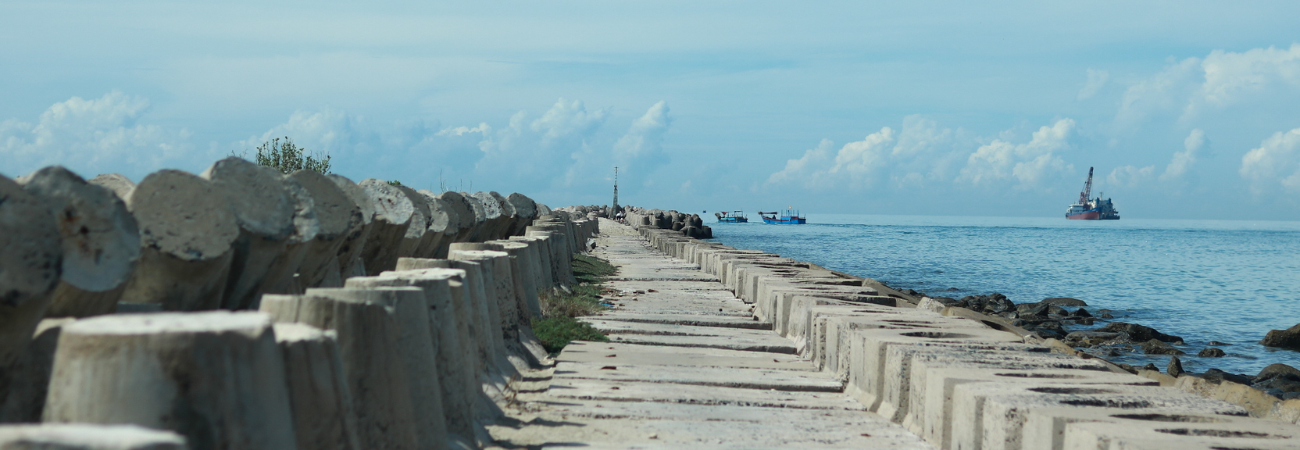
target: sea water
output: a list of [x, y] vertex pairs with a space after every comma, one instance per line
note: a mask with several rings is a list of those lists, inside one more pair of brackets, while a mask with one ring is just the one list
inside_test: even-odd
[[[1095, 317], [1098, 309], [1109, 309], [1117, 321], [1136, 323], [1184, 338], [1182, 361], [1185, 370], [1198, 372], [1213, 368], [1252, 376], [1268, 364], [1279, 362], [1300, 368], [1300, 352], [1267, 348], [1258, 343], [1270, 329], [1286, 329], [1300, 322], [1300, 222], [1123, 219], [1118, 221], [1076, 221], [1056, 218], [953, 217], [809, 214], [806, 225], [711, 224], [715, 240], [735, 248], [761, 250], [858, 276], [876, 279], [896, 289], [913, 289], [931, 296], [959, 297], [1000, 292], [1016, 303], [1036, 302], [1048, 297], [1072, 297], [1086, 301]], [[1141, 366], [1152, 362], [1163, 370], [1170, 358], [1166, 355], [1142, 355], [1140, 350], [1107, 359]], [[1195, 355], [1211, 341], [1224, 342], [1225, 358], [1202, 358]], [[1109, 322], [1100, 320], [1093, 327], [1066, 325], [1067, 331], [1095, 328]]]

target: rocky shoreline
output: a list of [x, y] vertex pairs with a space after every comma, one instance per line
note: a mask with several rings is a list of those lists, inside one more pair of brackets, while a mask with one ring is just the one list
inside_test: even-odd
[[[940, 296], [932, 297], [913, 289], [903, 289], [904, 293], [920, 298], [928, 298], [947, 307], [960, 307], [990, 316], [1007, 319], [1009, 324], [1023, 329], [1044, 340], [1053, 339], [1093, 357], [1109, 360], [1133, 354], [1154, 355], [1169, 355], [1170, 359], [1163, 372], [1172, 377], [1187, 375], [1197, 377], [1216, 384], [1227, 381], [1252, 387], [1279, 399], [1300, 398], [1300, 369], [1279, 363], [1271, 364], [1255, 375], [1227, 372], [1216, 367], [1200, 372], [1184, 371], [1179, 356], [1188, 354], [1177, 346], [1188, 345], [1182, 337], [1163, 333], [1151, 327], [1115, 320], [1112, 310], [1104, 309], [1088, 310], [1086, 301], [1067, 297], [1047, 298], [1038, 302], [1014, 303], [1001, 293], [965, 296], [959, 299]], [[1260, 344], [1265, 346], [1300, 351], [1300, 324], [1285, 330], [1271, 330]], [[1221, 347], [1232, 345], [1210, 340], [1195, 356], [1206, 358], [1217, 358], [1229, 356]], [[1133, 373], [1144, 371], [1162, 372], [1153, 362], [1139, 368], [1116, 361], [1109, 361]], [[1100, 322], [1107, 322], [1097, 328], [1078, 328], [1096, 326]]]

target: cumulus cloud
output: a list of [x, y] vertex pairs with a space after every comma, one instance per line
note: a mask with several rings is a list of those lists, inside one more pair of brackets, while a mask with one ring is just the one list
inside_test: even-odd
[[962, 169], [956, 181], [980, 185], [1003, 181], [1015, 181], [1017, 187], [1024, 188], [1035, 186], [1050, 174], [1073, 171], [1073, 166], [1066, 164], [1059, 154], [1071, 148], [1069, 140], [1075, 125], [1073, 119], [1060, 119], [1050, 126], [1044, 126], [1034, 132], [1029, 143], [1015, 144], [999, 139], [981, 146], [968, 157], [966, 166]]
[[1104, 70], [1095, 70], [1091, 68], [1087, 70], [1087, 81], [1085, 85], [1080, 91], [1077, 96], [1077, 100], [1084, 100], [1095, 96], [1109, 80], [1109, 72]]
[[1177, 179], [1187, 172], [1196, 162], [1198, 158], [1198, 154], [1205, 145], [1206, 141], [1203, 130], [1199, 129], [1195, 129], [1190, 132], [1188, 136], [1184, 141], [1184, 151], [1176, 152], [1171, 161], [1159, 178], [1162, 182]]
[[539, 117], [531, 120], [525, 111], [518, 112], [510, 119], [509, 124], [490, 133], [479, 145], [485, 156], [476, 163], [475, 172], [506, 178], [513, 183], [538, 185], [565, 178], [557, 175], [566, 173], [576, 160], [584, 153], [591, 151], [593, 139], [607, 120], [608, 114], [604, 109], [588, 110], [583, 102], [560, 99], [546, 112]]
[[1251, 183], [1253, 190], [1258, 193], [1270, 190], [1280, 185], [1285, 190], [1294, 193], [1300, 193], [1300, 127], [1286, 132], [1279, 132], [1264, 140], [1259, 147], [1251, 150], [1243, 156], [1239, 174]]
[[1128, 187], [1132, 187], [1150, 178], [1155, 170], [1155, 166], [1146, 166], [1141, 168], [1131, 165], [1128, 165], [1114, 168], [1107, 177], [1107, 181], [1111, 186]]
[[644, 183], [655, 170], [669, 163], [670, 159], [663, 149], [663, 139], [670, 126], [669, 108], [663, 100], [648, 108], [646, 113], [632, 123], [628, 130], [613, 146], [613, 159], [616, 165], [627, 169], [630, 183]]
[[856, 189], [870, 188], [884, 182], [895, 188], [913, 187], [932, 181], [948, 178], [951, 165], [958, 155], [954, 130], [940, 127], [935, 121], [914, 114], [905, 118], [900, 130], [884, 127], [860, 140], [847, 143], [837, 150], [833, 141], [823, 139], [817, 147], [806, 150], [800, 158], [787, 160], [784, 168], [768, 177], [767, 184], [791, 184], [808, 188], [846, 187]]
[[1289, 48], [1257, 48], [1242, 52], [1215, 50], [1202, 58], [1193, 57], [1173, 62], [1160, 72], [1132, 84], [1125, 92], [1115, 120], [1120, 129], [1134, 129], [1145, 120], [1158, 115], [1169, 115], [1183, 121], [1191, 120], [1205, 113], [1248, 102], [1253, 104], [1282, 101], [1288, 105], [1300, 91], [1300, 44], [1294, 44]]
[[76, 96], [51, 106], [33, 123], [10, 118], [0, 123], [0, 170], [11, 176], [25, 174], [47, 165], [62, 164], [87, 176], [105, 172], [120, 172], [136, 177], [187, 156], [194, 150], [189, 141], [190, 133], [186, 130], [139, 123], [149, 107], [148, 100], [113, 91], [97, 99], [86, 100]]

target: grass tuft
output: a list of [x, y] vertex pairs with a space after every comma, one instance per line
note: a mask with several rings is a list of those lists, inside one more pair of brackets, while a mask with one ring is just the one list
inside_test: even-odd
[[604, 289], [601, 285], [606, 277], [616, 273], [618, 269], [606, 261], [586, 255], [575, 254], [572, 263], [574, 274], [579, 283], [567, 292], [558, 292], [540, 297], [543, 316], [532, 320], [533, 331], [549, 353], [557, 354], [572, 340], [584, 340], [605, 342], [609, 339], [593, 327], [576, 319], [577, 317], [593, 315], [607, 308], [600, 303]]

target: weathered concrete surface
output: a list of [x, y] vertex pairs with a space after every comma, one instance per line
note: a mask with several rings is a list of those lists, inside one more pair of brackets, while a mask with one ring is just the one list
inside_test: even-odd
[[594, 255], [612, 261], [621, 271], [609, 285], [614, 290], [613, 309], [589, 321], [608, 332], [612, 342], [574, 342], [559, 355], [554, 370], [525, 375], [544, 378], [537, 391], [521, 390], [508, 413], [522, 424], [490, 427], [502, 447], [586, 446], [603, 448], [933, 448], [918, 437], [872, 413], [842, 392], [844, 383], [794, 355], [794, 343], [756, 325], [747, 305], [733, 296], [713, 277], [699, 272], [698, 266], [655, 253], [632, 230], [605, 220]]
[[185, 438], [175, 433], [130, 425], [58, 424], [20, 425], [0, 426], [0, 448], [8, 450], [182, 450], [188, 449]]

